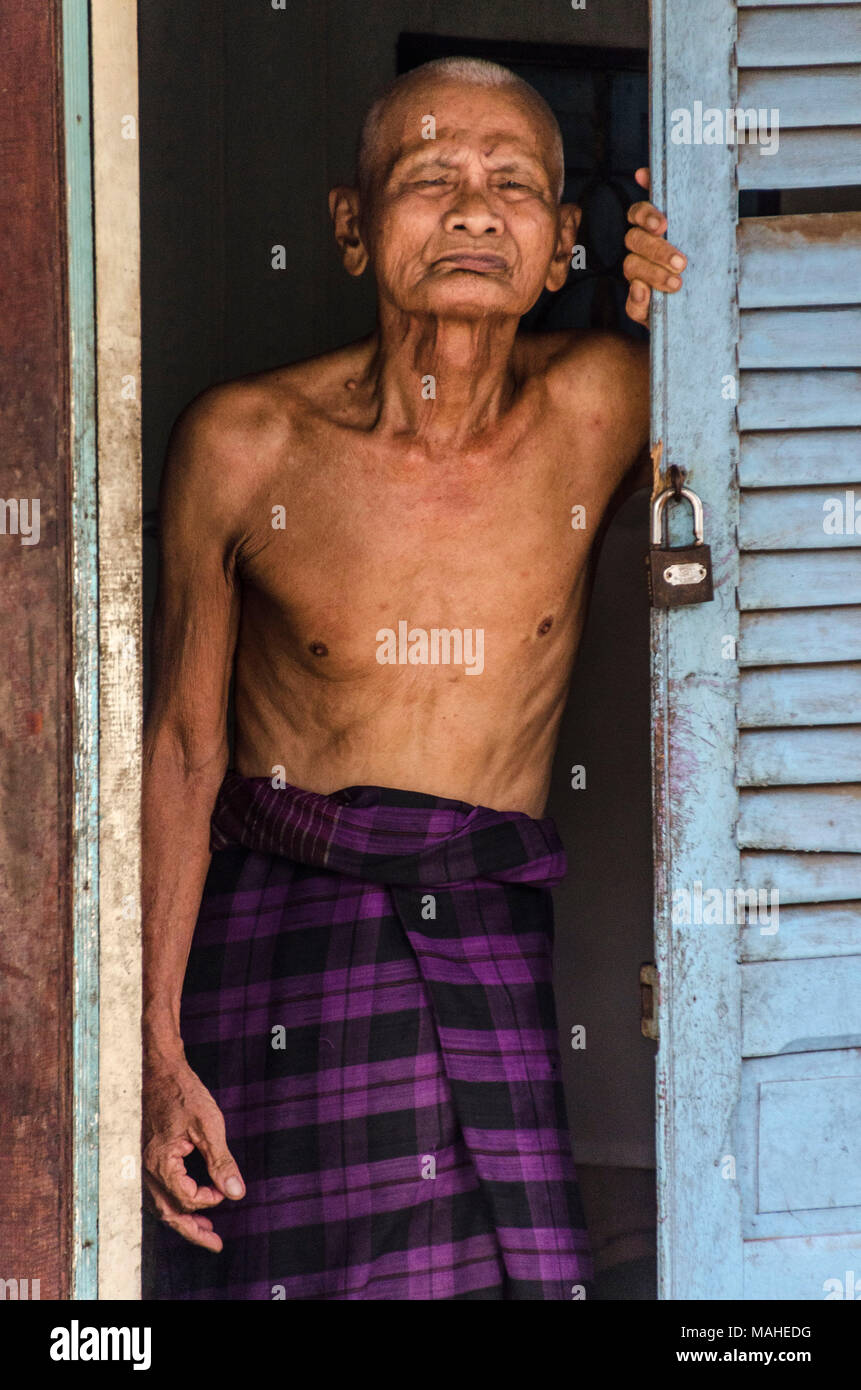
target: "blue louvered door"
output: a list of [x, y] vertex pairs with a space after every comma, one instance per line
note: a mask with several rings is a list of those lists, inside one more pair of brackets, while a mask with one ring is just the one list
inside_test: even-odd
[[[658, 1106], [660, 1290], [662, 1298], [861, 1299], [861, 211], [788, 213], [805, 189], [844, 189], [833, 203], [853, 205], [845, 186], [861, 183], [861, 4], [661, 0], [653, 5], [652, 148], [655, 200], [669, 211], [670, 238], [690, 254], [684, 293], [655, 310], [653, 330], [653, 437], [703, 498], [715, 565], [716, 602], [653, 618], [656, 893], [656, 955], [661, 981]], [[778, 109], [779, 147], [677, 144], [668, 139], [674, 110], [704, 106]], [[738, 190], [781, 190], [780, 215], [738, 219]]]

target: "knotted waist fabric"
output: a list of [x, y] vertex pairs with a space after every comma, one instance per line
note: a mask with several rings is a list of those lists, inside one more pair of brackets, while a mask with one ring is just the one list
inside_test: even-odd
[[246, 1197], [208, 1212], [225, 1245], [219, 1255], [193, 1247], [163, 1226], [156, 1231], [156, 1297], [211, 1299], [566, 1299], [583, 1297], [592, 1273], [565, 1112], [552, 986], [552, 887], [565, 875], [565, 855], [553, 822], [408, 791], [362, 785], [324, 796], [228, 772], [212, 817], [212, 856], [184, 986], [181, 1027], [188, 1060], [224, 1111], [228, 1143], [246, 1182]]

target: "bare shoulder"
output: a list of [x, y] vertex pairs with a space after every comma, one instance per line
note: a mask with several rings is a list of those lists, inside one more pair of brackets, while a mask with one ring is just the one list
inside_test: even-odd
[[648, 391], [649, 354], [647, 345], [622, 332], [594, 330], [573, 330], [537, 335], [536, 350], [541, 356], [549, 388], [570, 400], [571, 393], [596, 392], [613, 398], [617, 405], [628, 399], [635, 411]]
[[605, 442], [608, 465], [622, 477], [649, 442], [649, 356], [648, 345], [620, 332], [584, 330], [540, 335], [535, 351], [542, 355], [535, 368], [544, 378], [551, 408], [574, 431], [587, 429]]
[[540, 378], [547, 403], [561, 437], [582, 440], [600, 472], [613, 510], [632, 492], [650, 484], [649, 441], [649, 346], [621, 332], [574, 330], [536, 335], [526, 349], [525, 371]]
[[194, 504], [209, 514], [226, 508], [254, 483], [255, 476], [259, 473], [267, 442], [277, 430], [264, 392], [244, 380], [209, 387], [182, 410], [172, 430], [162, 481], [162, 495], [168, 494], [172, 503]]
[[273, 477], [288, 477], [291, 467], [300, 467], [303, 441], [314, 420], [326, 415], [329, 400], [336, 395], [335, 383], [341, 383], [358, 357], [360, 344], [279, 368], [250, 375], [207, 388], [182, 411], [173, 428], [162, 483], [162, 497], [200, 511], [213, 521], [231, 524], [265, 492]]

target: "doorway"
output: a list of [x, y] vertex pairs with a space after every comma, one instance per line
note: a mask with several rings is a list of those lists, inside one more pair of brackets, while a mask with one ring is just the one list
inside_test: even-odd
[[[647, 163], [647, 0], [618, 0], [577, 13], [551, 0], [525, 7], [515, 3], [418, 3], [352, 4], [347, 0], [292, 0], [289, 8], [209, 0], [140, 0], [139, 15], [143, 363], [144, 649], [147, 654], [157, 563], [156, 498], [170, 425], [190, 399], [213, 383], [314, 355], [364, 335], [373, 323], [372, 286], [347, 279], [338, 263], [328, 221], [325, 193], [332, 184], [351, 181], [356, 129], [366, 106], [390, 76], [431, 58], [459, 52], [504, 62], [537, 87], [557, 112], [566, 145], [566, 198], [584, 203], [584, 260], [560, 295], [543, 297], [527, 317], [526, 328], [602, 326], [643, 334], [624, 317], [621, 267], [626, 206], [638, 196], [632, 170]], [[608, 532], [598, 566], [592, 605], [562, 729], [548, 814], [555, 818], [569, 854], [570, 877], [557, 893], [556, 993], [574, 1154], [597, 1264], [599, 1298], [655, 1298], [654, 1045], [641, 1034], [639, 967], [652, 958], [652, 903], [648, 607], [642, 568], [647, 498], [642, 493], [630, 501]]]

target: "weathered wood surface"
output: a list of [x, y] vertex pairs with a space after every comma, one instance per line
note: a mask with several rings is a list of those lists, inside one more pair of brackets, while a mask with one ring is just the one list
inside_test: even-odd
[[[740, 786], [795, 785], [861, 782], [861, 724], [810, 728], [744, 730], [740, 733], [738, 759], [738, 781]], [[861, 717], [861, 706], [856, 711], [846, 710], [847, 715]]]
[[738, 844], [744, 848], [861, 853], [861, 786], [832, 786], [826, 787], [772, 787], [765, 789], [742, 789], [739, 798]]
[[[736, 926], [692, 928], [672, 921], [672, 893], [698, 879], [713, 884], [734, 883], [738, 874], [738, 850], [734, 840], [737, 794], [730, 750], [734, 745], [737, 666], [722, 656], [722, 641], [739, 627], [736, 605], [737, 436], [732, 412], [719, 392], [706, 386], [736, 373], [736, 148], [674, 145], [667, 137], [668, 113], [707, 98], [721, 109], [734, 99], [733, 52], [736, 12], [729, 0], [654, 0], [652, 11], [651, 156], [654, 200], [668, 212], [672, 234], [698, 268], [683, 297], [657, 300], [652, 321], [652, 442], [662, 441], [664, 467], [676, 461], [690, 471], [691, 484], [704, 500], [717, 577], [714, 603], [653, 617], [653, 752], [655, 776], [656, 958], [661, 980], [658, 1070], [659, 1297], [693, 1299], [741, 1296], [741, 1222], [737, 1190], [716, 1176], [721, 1155], [728, 1149], [740, 1084], [739, 997]], [[701, 216], [704, 189], [708, 189], [709, 218]]]
[[[749, 1059], [745, 1064], [744, 1101], [750, 1105], [756, 1121], [744, 1151], [745, 1171], [742, 1182], [746, 1209], [746, 1229], [754, 1244], [780, 1243], [782, 1253], [806, 1275], [811, 1271], [801, 1249], [817, 1250], [818, 1240], [804, 1241], [802, 1248], [793, 1251], [784, 1237], [852, 1234], [856, 1240], [861, 1229], [861, 1196], [855, 1152], [850, 1136], [857, 1132], [861, 1082], [861, 1054], [857, 1048], [835, 1050], [815, 1050]], [[806, 1298], [821, 1300], [828, 1290], [822, 1270], [819, 1287], [807, 1290]], [[845, 1265], [830, 1271], [843, 1277]], [[788, 1271], [787, 1285], [793, 1289], [792, 1271]]]
[[781, 903], [830, 903], [861, 899], [861, 854], [772, 852], [749, 850], [741, 853], [741, 882], [746, 887], [778, 889]]
[[[760, 1117], [759, 1210], [765, 1212], [789, 1212], [858, 1205], [861, 1192], [856, 1154], [851, 1142], [839, 1142], [838, 1136], [853, 1136], [861, 1131], [861, 1077], [802, 1078], [763, 1084], [760, 1093]], [[798, 1116], [804, 1116], [804, 1126], [798, 1124]]]
[[742, 667], [861, 661], [861, 606], [846, 606], [826, 608], [742, 613], [740, 622], [739, 661]]
[[795, 1220], [795, 1229], [801, 1228], [800, 1235], [778, 1239], [755, 1239], [744, 1242], [744, 1298], [751, 1301], [794, 1300], [816, 1301], [824, 1298], [836, 1279], [842, 1282], [846, 1269], [857, 1270], [861, 1261], [861, 1235], [840, 1233], [813, 1235], [805, 1233], [801, 1221]]
[[770, 120], [771, 109], [778, 109], [780, 129], [817, 126], [851, 125], [861, 121], [861, 64], [846, 64], [818, 67], [745, 69], [739, 73], [739, 107], [766, 111], [766, 120]]
[[751, 309], [742, 311], [739, 349], [739, 365], [745, 369], [854, 367], [861, 364], [861, 308], [846, 306], [837, 308], [803, 308]]
[[791, 485], [801, 487], [818, 484], [859, 483], [861, 453], [861, 429], [813, 429], [802, 432], [781, 430], [748, 432], [741, 437], [739, 472], [740, 486], [745, 489]]
[[[739, 268], [739, 303], [742, 308], [847, 304], [861, 300], [861, 212], [843, 212], [741, 219], [738, 230]], [[861, 72], [859, 68], [859, 88], [861, 92]]]
[[740, 68], [853, 63], [861, 61], [861, 6], [853, 3], [793, 8], [765, 7], [755, 9], [741, 8], [738, 17], [737, 61]]
[[780, 727], [840, 724], [856, 719], [861, 708], [861, 663], [846, 662], [832, 666], [815, 665], [742, 670], [739, 694], [738, 722], [740, 727]]
[[39, 1280], [42, 1300], [69, 1296], [71, 1095], [70, 1090], [70, 910], [67, 866], [71, 817], [69, 566], [68, 540], [69, 440], [62, 153], [62, 105], [59, 76], [59, 20], [57, 4], [24, 5], [2, 0], [0, 63], [8, 130], [0, 146], [0, 256], [7, 293], [0, 321], [0, 388], [4, 413], [0, 489], [3, 499], [39, 499], [40, 533], [38, 544], [23, 544], [21, 534], [0, 534], [0, 584], [2, 591], [0, 686], [0, 916], [2, 923], [0, 983], [0, 1160], [3, 1176], [0, 1198], [0, 1277]]
[[853, 427], [861, 425], [861, 371], [838, 369], [821, 371], [771, 370], [743, 372], [738, 407], [739, 426], [741, 430], [772, 430]]
[[768, 153], [763, 153], [764, 145], [747, 142], [739, 146], [739, 187], [743, 189], [807, 188], [840, 186], [855, 183], [861, 161], [861, 130], [855, 126], [833, 126], [820, 129], [789, 129], [780, 132], [779, 143]]
[[[124, 1299], [140, 1297], [140, 1021], [141, 999], [140, 909], [141, 650], [141, 595], [139, 185], [139, 137], [129, 138], [130, 119], [137, 121], [137, 63], [136, 0], [91, 0], [93, 87], [95, 228], [97, 246], [100, 614], [100, 1043], [99, 1298]], [[121, 387], [134, 382], [133, 393]]]
[[861, 1044], [861, 956], [746, 964], [742, 969], [743, 995], [743, 1050], [745, 1056], [765, 1056], [782, 1053], [857, 1047]]
[[[824, 549], [861, 549], [861, 480], [856, 488], [814, 487], [776, 488], [765, 491], [743, 492], [740, 500], [739, 543], [742, 549], [749, 551], [809, 550]], [[861, 464], [857, 470], [861, 477]]]
[[[861, 899], [824, 903], [806, 902], [798, 905], [782, 903], [777, 897], [777, 932], [761, 930], [770, 923], [753, 922], [741, 928], [741, 958], [745, 961], [796, 959], [861, 955]], [[857, 871], [861, 877], [861, 862]], [[766, 905], [771, 901], [766, 895]]]
[[[836, 1249], [861, 1249], [861, 1194], [845, 1182], [847, 1170], [857, 1169], [848, 1135], [857, 1127], [854, 1113], [861, 1074], [861, 1053], [856, 1049], [808, 1051], [746, 1059], [744, 1070], [742, 1103], [754, 1121], [745, 1131], [739, 1151], [739, 1178], [745, 1212], [746, 1260], [768, 1269], [770, 1297], [821, 1301], [829, 1291], [828, 1278], [840, 1285], [847, 1265], [826, 1263]], [[806, 1172], [784, 1182], [788, 1157]], [[757, 1297], [756, 1291], [745, 1282], [745, 1297]], [[778, 1261], [785, 1262], [781, 1278]], [[775, 1249], [780, 1260], [770, 1261]], [[845, 1107], [843, 1097], [852, 1097]]]
[[861, 603], [861, 550], [793, 551], [782, 553], [742, 553], [739, 601], [741, 609], [777, 609], [843, 605]]
[[[852, 1136], [861, 1131], [861, 1079], [832, 1078], [773, 1085], [762, 1089], [760, 1134], [763, 1147], [775, 1160], [771, 1166], [762, 1170], [760, 1190], [761, 1208], [766, 1211], [787, 1211], [856, 1205], [860, 1194], [856, 1157], [851, 1144], [834, 1142], [838, 1135]], [[799, 1112], [805, 1116], [804, 1131], [793, 1123]]]

